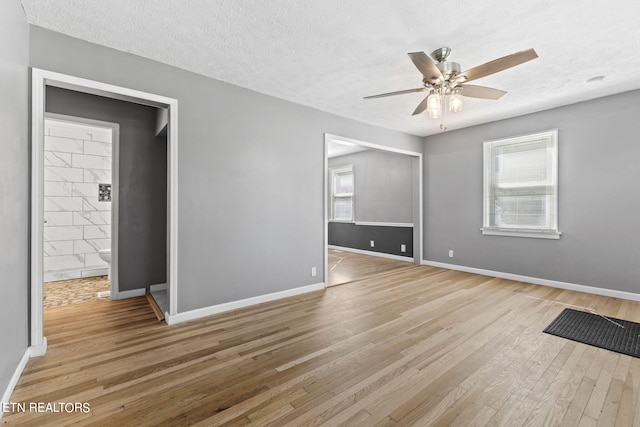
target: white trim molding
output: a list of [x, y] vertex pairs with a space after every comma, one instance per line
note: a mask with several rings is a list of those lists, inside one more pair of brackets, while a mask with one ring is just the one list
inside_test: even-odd
[[512, 230], [504, 228], [500, 228], [482, 227], [481, 231], [483, 235], [505, 236], [516, 237], [534, 238], [551, 239], [559, 239], [562, 233], [558, 231], [540, 230]]
[[[6, 389], [3, 393], [0, 403], [1, 404], [10, 402], [11, 396], [30, 358], [42, 356], [46, 353], [46, 337], [42, 344], [36, 347], [32, 346], [26, 349], [7, 385]], [[0, 408], [0, 420], [4, 413]]]
[[144, 288], [140, 288], [138, 289], [119, 291], [116, 296], [112, 296], [112, 299], [117, 300], [121, 300], [126, 299], [133, 298], [146, 295], [146, 289]]
[[[46, 351], [46, 340], [43, 334], [43, 205], [44, 182], [43, 184], [44, 143], [45, 91], [47, 86], [59, 87], [150, 106], [167, 108], [169, 112], [169, 119], [167, 135], [168, 205], [167, 232], [168, 236], [168, 286], [169, 314], [177, 314], [178, 276], [178, 103], [176, 99], [82, 78], [36, 68], [32, 68], [31, 143], [32, 158], [31, 173], [31, 241], [30, 257], [31, 265], [31, 291], [30, 304], [31, 312], [30, 343], [32, 347]], [[120, 292], [117, 298], [127, 298], [146, 294], [144, 288], [141, 294], [139, 290]]]
[[320, 283], [309, 285], [287, 290], [244, 299], [215, 305], [167, 316], [165, 320], [169, 325], [181, 323], [217, 314], [268, 302], [298, 295], [315, 291], [323, 290], [327, 287], [324, 282]]
[[371, 149], [383, 151], [393, 152], [399, 154], [403, 154], [418, 157], [422, 157], [422, 153], [393, 147], [384, 145], [367, 142], [333, 134], [325, 133], [325, 140], [329, 139], [338, 142], [345, 142], [352, 145], [356, 145], [364, 147], [367, 149]]
[[355, 221], [355, 225], [370, 226], [374, 226], [395, 227], [406, 227], [411, 228], [415, 227], [413, 223], [406, 223], [384, 222], [371, 222], [359, 221]]
[[150, 292], [154, 292], [163, 291], [167, 290], [167, 284], [165, 283], [161, 283], [163, 284], [158, 284], [150, 285]]
[[[14, 390], [27, 363], [31, 356], [30, 352], [30, 348], [27, 348], [24, 353], [17, 366], [13, 374], [10, 379], [8, 384], [2, 396], [2, 401], [1, 399], [0, 404], [8, 403]], [[0, 420], [4, 413], [0, 408]]]
[[499, 278], [556, 288], [581, 292], [598, 295], [623, 299], [634, 301], [640, 301], [640, 294], [636, 293], [582, 285], [521, 275], [496, 271], [445, 263], [423, 260], [422, 265], [460, 271], [482, 275]]
[[32, 345], [29, 349], [29, 356], [32, 357], [38, 357], [43, 356], [46, 354], [47, 348], [47, 341], [46, 337], [44, 337], [42, 343], [38, 345]]
[[412, 257], [395, 255], [379, 252], [343, 247], [332, 245], [328, 245], [328, 249], [338, 250], [342, 251], [355, 253], [365, 255], [373, 256], [390, 259], [401, 261], [413, 262], [414, 258]]

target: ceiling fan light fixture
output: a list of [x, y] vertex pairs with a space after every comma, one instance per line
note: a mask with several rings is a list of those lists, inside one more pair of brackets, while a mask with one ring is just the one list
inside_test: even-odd
[[436, 108], [428, 110], [427, 110], [429, 118], [436, 119], [441, 117], [442, 115], [442, 109], [440, 108]]
[[462, 111], [463, 101], [461, 93], [457, 91], [450, 96], [449, 101], [449, 110], [454, 113]]
[[427, 103], [427, 111], [431, 118], [437, 118], [441, 116], [442, 111], [442, 99], [439, 93], [433, 92], [428, 96]]
[[441, 108], [441, 97], [439, 93], [434, 92], [429, 95], [428, 104], [428, 109], [437, 109]]

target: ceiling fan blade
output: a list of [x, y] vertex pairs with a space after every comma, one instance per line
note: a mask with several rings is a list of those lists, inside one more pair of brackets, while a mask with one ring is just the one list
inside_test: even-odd
[[534, 59], [538, 57], [538, 56], [534, 49], [529, 49], [524, 51], [518, 52], [486, 63], [470, 69], [461, 73], [456, 76], [456, 80], [462, 82], [466, 82], [478, 79], [504, 70]]
[[467, 85], [465, 84], [461, 86], [462, 90], [461, 94], [464, 96], [469, 97], [486, 99], [497, 100], [508, 92], [497, 89], [482, 86], [472, 85]]
[[424, 99], [416, 108], [412, 114], [412, 115], [416, 115], [421, 113], [427, 109], [428, 104], [427, 99], [428, 101], [428, 96], [424, 98]]
[[427, 90], [423, 87], [421, 88], [411, 89], [398, 91], [394, 92], [386, 93], [364, 97], [363, 99], [368, 99], [384, 97], [397, 95], [411, 93], [417, 92], [421, 92]]
[[407, 53], [414, 64], [422, 74], [424, 78], [428, 81], [437, 80], [443, 80], [442, 74], [433, 61], [423, 52], [417, 52], [413, 53]]

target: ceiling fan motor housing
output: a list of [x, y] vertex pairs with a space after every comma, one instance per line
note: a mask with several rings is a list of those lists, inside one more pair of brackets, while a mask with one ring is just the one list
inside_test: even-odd
[[445, 80], [447, 80], [451, 77], [455, 75], [460, 73], [461, 69], [460, 64], [455, 62], [446, 61], [442, 62], [436, 63], [436, 67], [440, 70]]
[[445, 81], [455, 75], [460, 73], [461, 70], [460, 63], [446, 61], [451, 52], [451, 48], [447, 47], [441, 47], [431, 52], [431, 56], [436, 62], [436, 66], [439, 70], [444, 78]]
[[443, 79], [438, 78], [434, 77], [428, 78], [425, 77], [423, 80], [423, 84], [427, 86], [439, 86], [446, 82], [450, 86], [455, 86], [458, 82], [452, 81], [453, 77], [459, 74], [461, 70], [460, 64], [455, 62], [446, 61], [436, 63], [435, 65], [441, 73]]

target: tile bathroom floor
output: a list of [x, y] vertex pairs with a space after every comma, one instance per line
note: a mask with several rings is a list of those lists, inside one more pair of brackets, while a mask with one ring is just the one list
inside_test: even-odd
[[98, 297], [98, 293], [102, 292], [105, 298], [109, 298], [110, 283], [107, 276], [98, 276], [86, 278], [76, 279], [44, 283], [44, 295], [43, 308], [49, 308], [102, 299]]

